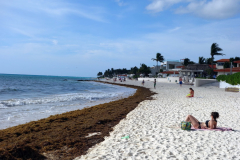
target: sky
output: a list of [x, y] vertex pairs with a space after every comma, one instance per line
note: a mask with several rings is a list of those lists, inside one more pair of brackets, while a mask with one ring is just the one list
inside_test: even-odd
[[150, 67], [157, 64], [151, 59], [156, 57], [156, 53], [161, 53], [166, 60], [177, 60], [188, 58], [193, 61], [198, 62], [198, 57], [202, 56], [206, 58], [210, 58], [210, 48], [213, 43], [217, 43], [223, 50], [224, 56], [215, 56], [215, 60], [233, 57], [240, 56], [240, 0], [64, 0], [13, 0], [9, 1], [5, 0], [0, 0], [0, 73], [17, 74], [47, 75], [68, 76], [96, 77], [98, 72], [103, 72], [107, 69], [130, 68], [135, 66], [139, 67], [143, 63]]

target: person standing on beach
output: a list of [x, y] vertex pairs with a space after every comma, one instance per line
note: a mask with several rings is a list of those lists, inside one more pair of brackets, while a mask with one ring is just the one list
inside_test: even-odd
[[154, 79], [154, 89], [156, 89], [156, 79]]
[[145, 83], [143, 79], [142, 84], [144, 87], [144, 83]]
[[182, 77], [179, 77], [179, 83], [181, 87], [182, 85]]

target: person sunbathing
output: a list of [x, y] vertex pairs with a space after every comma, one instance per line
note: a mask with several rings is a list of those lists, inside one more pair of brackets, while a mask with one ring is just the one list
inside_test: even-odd
[[211, 120], [207, 120], [206, 122], [199, 122], [196, 118], [191, 115], [189, 115], [187, 116], [185, 121], [190, 122], [195, 129], [216, 129], [217, 125], [217, 120], [215, 119], [219, 118], [219, 113], [217, 112], [212, 112], [211, 115]]
[[192, 88], [188, 88], [190, 89], [190, 93], [185, 97], [189, 98], [194, 97], [194, 90]]

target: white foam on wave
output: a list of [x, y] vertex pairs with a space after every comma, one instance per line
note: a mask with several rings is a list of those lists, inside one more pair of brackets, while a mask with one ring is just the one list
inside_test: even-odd
[[120, 96], [123, 97], [121, 96], [127, 97], [135, 93], [135, 90], [128, 90], [128, 92], [123, 92], [125, 91], [120, 92], [104, 93], [99, 92], [97, 93], [73, 93], [69, 94], [55, 95], [47, 97], [30, 99], [13, 99], [0, 101], [0, 108], [6, 108], [10, 107], [27, 105], [34, 104], [43, 104], [50, 103], [67, 102], [80, 100], [96, 101], [98, 100], [109, 99], [113, 98], [114, 99]]
[[4, 109], [9, 108], [3, 104], [0, 104], [0, 109]]

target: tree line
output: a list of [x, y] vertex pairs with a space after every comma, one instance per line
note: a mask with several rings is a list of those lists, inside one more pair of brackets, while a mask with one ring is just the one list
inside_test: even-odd
[[[99, 76], [112, 77], [119, 74], [133, 74], [138, 75], [143, 74], [147, 75], [150, 73], [151, 73], [150, 67], [149, 67], [143, 63], [142, 65], [141, 63], [139, 68], [135, 66], [136, 67], [133, 67], [129, 70], [125, 69], [127, 68], [120, 69], [116, 69], [110, 68], [112, 69], [107, 69], [104, 73], [100, 72], [96, 75]], [[210, 56], [209, 58], [199, 57], [198, 63], [201, 64], [208, 64], [212, 66], [212, 70], [213, 68], [213, 63], [216, 63], [216, 61], [214, 61], [214, 56], [219, 55], [226, 55], [218, 52], [223, 51], [223, 49], [219, 47], [220, 46], [216, 43], [214, 43], [211, 45], [210, 52]], [[158, 68], [158, 62], [162, 62], [164, 61], [164, 57], [160, 54], [162, 53], [157, 53], [156, 56], [156, 58], [152, 58], [152, 60], [157, 62], [157, 71], [161, 72], [160, 71]], [[234, 57], [236, 58], [231, 57], [230, 60], [230, 62], [225, 62], [224, 64], [224, 68], [230, 68], [230, 63], [235, 61], [240, 60], [240, 57]], [[182, 64], [185, 66], [187, 66], [190, 64], [195, 64], [195, 62], [190, 60], [189, 58], [185, 58]], [[235, 66], [235, 68], [237, 64], [233, 63], [233, 66]]]
[[[104, 73], [100, 72], [96, 75], [98, 76], [113, 77], [119, 74], [134, 74], [135, 76], [139, 76], [141, 74], [147, 75], [151, 73], [150, 67], [143, 63], [141, 63], [139, 68], [135, 66], [136, 67], [133, 67], [129, 70], [125, 69], [127, 68], [119, 69], [115, 69], [113, 68], [105, 70], [105, 72]], [[152, 60], [157, 62], [157, 68], [158, 66], [158, 62], [162, 62], [164, 61], [164, 57], [160, 54], [162, 53], [157, 53], [156, 56], [156, 58], [152, 58]]]
[[131, 74], [138, 75], [142, 74], [149, 75], [147, 74], [151, 73], [150, 67], [143, 63], [141, 63], [139, 69], [136, 65], [135, 67], [131, 67], [131, 69], [129, 70], [125, 69], [127, 68], [119, 69], [115, 69], [113, 68], [105, 70], [105, 72], [104, 73], [100, 72], [96, 75], [98, 76], [111, 77], [113, 77], [120, 74]]

